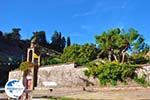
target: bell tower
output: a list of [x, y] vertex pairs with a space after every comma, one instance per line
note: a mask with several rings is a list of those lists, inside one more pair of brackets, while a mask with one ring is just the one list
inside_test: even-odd
[[35, 86], [36, 88], [37, 84], [37, 80], [38, 66], [40, 66], [40, 53], [38, 51], [36, 41], [36, 37], [34, 37], [31, 41], [30, 47], [27, 49], [27, 62], [30, 62], [34, 64], [34, 67], [29, 70], [31, 70], [30, 74], [29, 74], [24, 77], [26, 77], [25, 80], [26, 78], [26, 82], [25, 85], [26, 83], [26, 88], [30, 89], [28, 90], [33, 90]]
[[28, 48], [27, 53], [27, 62], [30, 62], [39, 66], [40, 66], [40, 54], [39, 56], [36, 52], [36, 38], [33, 38], [31, 41], [30, 48]]

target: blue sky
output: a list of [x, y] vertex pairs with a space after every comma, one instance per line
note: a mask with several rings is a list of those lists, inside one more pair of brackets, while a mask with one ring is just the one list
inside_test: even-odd
[[150, 29], [150, 0], [1, 0], [0, 3], [0, 29], [4, 32], [10, 32], [12, 28], [17, 27], [21, 28], [21, 34], [22, 38], [29, 38], [31, 37], [33, 32], [35, 31], [39, 31], [43, 30], [46, 31], [47, 39], [49, 42], [52, 35], [52, 34], [55, 30], [60, 31], [66, 36], [70, 36], [73, 43], [80, 43], [82, 44], [87, 42], [91, 43], [95, 43], [95, 41], [94, 36], [103, 32], [104, 31], [109, 29], [118, 27], [126, 29], [130, 28], [134, 28], [138, 30], [140, 34], [144, 35], [146, 42], [150, 44], [150, 38], [149, 40], [150, 34], [149, 35]]

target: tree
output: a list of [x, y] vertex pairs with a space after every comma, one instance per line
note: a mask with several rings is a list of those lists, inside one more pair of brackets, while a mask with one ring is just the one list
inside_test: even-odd
[[12, 31], [12, 39], [15, 40], [20, 40], [21, 38], [21, 37], [20, 33], [19, 33], [21, 29], [19, 28], [13, 28]]
[[75, 44], [71, 46], [65, 48], [63, 53], [61, 57], [62, 61], [65, 62], [73, 62], [77, 60], [78, 58], [79, 53], [80, 45]]
[[4, 32], [0, 31], [0, 37], [3, 37], [3, 33]]
[[70, 37], [67, 37], [67, 46], [70, 46], [71, 44], [71, 42]]
[[62, 36], [61, 32], [58, 32], [56, 30], [52, 36], [51, 41], [52, 41], [51, 44], [51, 48], [59, 52], [63, 52], [64, 47], [65, 49], [66, 43], [65, 37]]
[[100, 56], [103, 55], [105, 56], [103, 57], [107, 56], [108, 60], [111, 61], [112, 57], [113, 54], [114, 58], [116, 58], [116, 55], [114, 55], [114, 52], [118, 52], [117, 50], [115, 51], [114, 50], [117, 46], [118, 44], [116, 43], [119, 43], [118, 40], [119, 42], [118, 37], [120, 36], [118, 36], [120, 33], [120, 29], [113, 29], [115, 30], [108, 31], [108, 34], [107, 32], [103, 32], [102, 35], [98, 36], [96, 36], [96, 42], [99, 46], [100, 52], [101, 50], [100, 54], [101, 52]]
[[56, 44], [61, 41], [61, 32], [58, 32], [56, 30], [52, 36], [51, 41], [52, 39], [52, 44]]
[[63, 50], [64, 49], [66, 44], [66, 40], [65, 37], [62, 37], [60, 44], [60, 48]]
[[21, 37], [20, 33], [19, 33], [21, 29], [19, 28], [13, 28], [11, 33], [7, 33], [5, 34], [5, 38], [11, 40], [20, 40], [21, 38]]
[[36, 42], [39, 43], [43, 44], [47, 43], [46, 36], [46, 35], [45, 31], [35, 31], [37, 32], [33, 32], [33, 37], [30, 39], [34, 39], [32, 38], [36, 37]]
[[130, 54], [142, 52], [145, 48], [146, 42], [145, 44], [143, 36], [138, 33], [139, 32], [134, 29], [129, 29], [128, 33], [127, 31], [126, 33], [125, 31], [118, 28], [114, 29], [113, 29], [106, 32], [103, 32], [102, 35], [96, 36], [95, 39], [96, 37], [96, 42], [99, 46], [100, 52], [101, 50], [100, 55], [105, 55], [103, 54], [107, 55], [107, 59], [110, 61], [115, 60], [119, 62], [124, 63], [125, 60], [127, 60], [127, 55], [131, 55]]
[[61, 57], [63, 62], [75, 62], [79, 64], [85, 64], [95, 59], [96, 59], [97, 51], [97, 49], [95, 45], [94, 44], [90, 44], [86, 43], [88, 44], [80, 45], [75, 44], [70, 46], [69, 46], [65, 48], [63, 53]]

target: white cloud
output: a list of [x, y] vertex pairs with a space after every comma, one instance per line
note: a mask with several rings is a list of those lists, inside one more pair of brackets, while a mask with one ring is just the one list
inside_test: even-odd
[[125, 9], [128, 5], [130, 2], [130, 0], [128, 0], [120, 1], [119, 3], [115, 3], [115, 1], [107, 0], [109, 1], [104, 0], [106, 1], [102, 0], [104, 1], [100, 1], [96, 3], [94, 7], [90, 10], [89, 11], [78, 14], [73, 15], [73, 17], [87, 16], [95, 14], [101, 12], [107, 12], [112, 11], [118, 9]]
[[103, 3], [99, 2], [95, 4], [94, 8], [93, 8], [90, 10], [86, 12], [78, 14], [73, 15], [73, 17], [77, 17], [84, 16], [92, 15], [98, 12], [98, 9], [103, 5], [101, 4]]

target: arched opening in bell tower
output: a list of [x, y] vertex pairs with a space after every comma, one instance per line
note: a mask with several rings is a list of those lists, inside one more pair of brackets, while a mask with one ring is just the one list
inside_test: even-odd
[[33, 51], [31, 49], [29, 52], [29, 62], [32, 62], [33, 56], [32, 58], [33, 54]]

